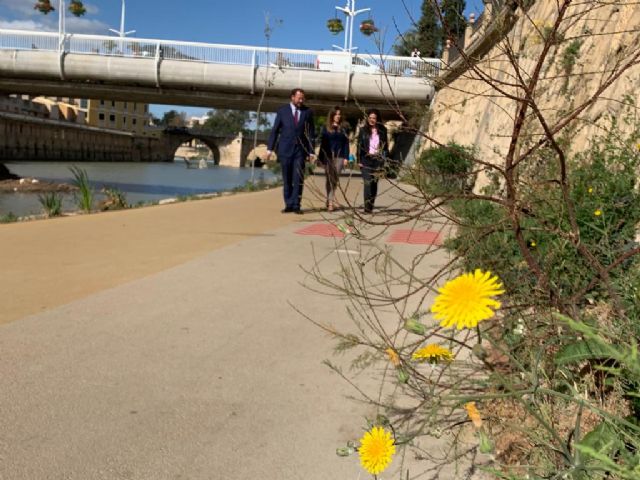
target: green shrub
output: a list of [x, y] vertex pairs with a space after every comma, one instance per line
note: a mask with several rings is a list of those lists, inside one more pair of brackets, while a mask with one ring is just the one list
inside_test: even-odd
[[474, 152], [473, 148], [459, 145], [455, 143], [450, 143], [445, 146], [426, 149], [417, 160], [414, 171], [415, 181], [423, 191], [437, 196], [468, 192], [472, 190], [475, 180], [475, 176], [472, 171], [473, 165], [472, 158]]
[[[635, 247], [635, 230], [640, 221], [640, 196], [635, 186], [637, 169], [640, 165], [640, 158], [633, 146], [620, 144], [618, 138], [612, 134], [608, 137], [596, 139], [588, 151], [575, 157], [569, 164], [569, 196], [574, 206], [580, 241], [577, 245], [570, 238], [570, 216], [563, 206], [562, 193], [551, 179], [559, 177], [546, 155], [543, 151], [536, 166], [536, 176], [543, 181], [529, 184], [522, 192], [526, 214], [521, 217], [521, 230], [531, 255], [547, 275], [552, 289], [557, 297], [571, 297], [588, 287], [594, 277], [594, 260], [606, 266], [623, 253]], [[464, 263], [466, 270], [482, 265], [499, 275], [514, 295], [530, 299], [538, 279], [525, 273], [530, 269], [518, 245], [513, 227], [502, 205], [484, 200], [465, 201], [457, 200], [450, 204], [461, 225], [456, 237], [446, 245], [465, 256]], [[581, 301], [599, 298], [607, 293], [599, 281]], [[629, 261], [611, 270], [611, 279], [615, 281], [628, 273]], [[587, 248], [594, 256], [593, 261], [586, 258], [580, 248]]]

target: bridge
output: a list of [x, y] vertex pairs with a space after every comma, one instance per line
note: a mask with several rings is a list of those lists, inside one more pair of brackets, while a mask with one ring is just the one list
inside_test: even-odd
[[325, 51], [301, 50], [116, 37], [0, 29], [0, 93], [59, 96], [165, 104], [256, 110], [264, 89], [262, 111], [273, 111], [288, 100], [290, 90], [295, 87], [306, 89], [309, 105], [321, 111], [335, 105], [342, 105], [347, 112], [355, 113], [363, 108], [376, 107], [389, 117], [395, 116], [395, 112], [416, 104], [427, 104], [434, 96], [433, 78], [439, 74], [441, 60]]

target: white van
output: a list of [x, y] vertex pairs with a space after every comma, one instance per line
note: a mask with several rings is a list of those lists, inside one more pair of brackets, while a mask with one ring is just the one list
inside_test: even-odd
[[372, 61], [356, 55], [352, 56], [345, 53], [328, 51], [318, 55], [316, 61], [316, 69], [320, 70], [336, 72], [349, 72], [349, 62], [351, 58], [351, 72], [356, 73], [376, 74], [381, 72], [376, 64]]

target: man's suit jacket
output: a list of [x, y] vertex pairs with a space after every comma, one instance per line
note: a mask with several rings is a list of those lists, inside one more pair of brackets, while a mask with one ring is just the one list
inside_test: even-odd
[[287, 104], [278, 109], [275, 121], [268, 140], [268, 150], [273, 151], [277, 147], [276, 154], [280, 157], [291, 157], [298, 155], [308, 156], [314, 153], [315, 130], [312, 111], [308, 108], [304, 106], [299, 110], [299, 119], [296, 126], [292, 109], [290, 104]]

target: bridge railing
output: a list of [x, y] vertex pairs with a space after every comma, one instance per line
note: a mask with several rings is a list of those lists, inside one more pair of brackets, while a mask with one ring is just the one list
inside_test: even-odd
[[[389, 75], [430, 77], [439, 75], [441, 59], [427, 59], [368, 54], [351, 55], [342, 52], [302, 50], [188, 42], [183, 42], [136, 38], [128, 38], [75, 34], [66, 34], [62, 40], [56, 32], [40, 32], [0, 29], [0, 49], [63, 51], [67, 53], [141, 58], [145, 57], [194, 62], [262, 67], [270, 66], [285, 69], [325, 70], [334, 71], [351, 71], [356, 73], [373, 74], [385, 73]], [[328, 66], [319, 62], [320, 57], [326, 57], [330, 59]]]

